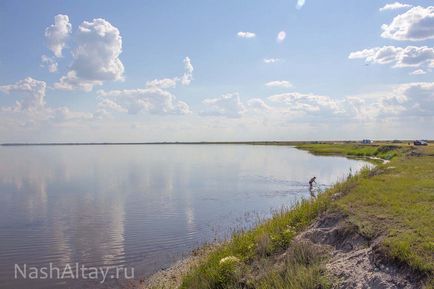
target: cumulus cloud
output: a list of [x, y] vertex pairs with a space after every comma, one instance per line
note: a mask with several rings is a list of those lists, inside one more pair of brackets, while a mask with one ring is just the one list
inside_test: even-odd
[[387, 98], [382, 96], [374, 97], [364, 95], [362, 96], [350, 96], [346, 98], [346, 103], [348, 107], [348, 112], [350, 112], [354, 118], [361, 120], [374, 120], [380, 117], [384, 118], [386, 116], [395, 116], [399, 114], [406, 109], [403, 106], [398, 104], [392, 104], [394, 99], [395, 98], [389, 97]]
[[243, 38], [248, 39], [255, 38], [256, 36], [256, 34], [252, 32], [245, 32], [241, 31], [237, 33], [237, 35], [239, 38]]
[[42, 55], [41, 58], [41, 66], [47, 68], [49, 72], [53, 73], [57, 71], [58, 67], [58, 63], [51, 57], [45, 56], [47, 55]]
[[397, 95], [402, 95], [403, 102], [406, 108], [406, 113], [410, 115], [423, 116], [433, 116], [434, 108], [434, 82], [421, 82], [417, 83], [401, 84], [396, 90]]
[[260, 111], [258, 112], [266, 111], [270, 111], [273, 109], [269, 105], [265, 103], [265, 101], [259, 98], [248, 99], [247, 104], [248, 108], [254, 111]]
[[[189, 107], [185, 102], [179, 101], [176, 98], [171, 92], [157, 87], [148, 87], [150, 88], [136, 89], [115, 90], [107, 91], [98, 91], [98, 96], [104, 99], [110, 99], [110, 108], [114, 108], [117, 111], [128, 111], [129, 114], [137, 114], [141, 112], [148, 112], [152, 114], [187, 114], [191, 112]], [[106, 103], [105, 108], [109, 108], [109, 107]]]
[[203, 103], [206, 109], [200, 111], [200, 115], [207, 116], [212, 116], [230, 118], [235, 118], [248, 117], [252, 114], [260, 114], [267, 118], [273, 116], [274, 119], [291, 118], [303, 117], [307, 115], [319, 118], [328, 115], [345, 117], [345, 107], [343, 101], [338, 101], [330, 97], [312, 94], [304, 94], [296, 92], [288, 93], [272, 95], [265, 100], [258, 98], [252, 98], [246, 101], [246, 105], [242, 102], [238, 93], [232, 93], [224, 94], [218, 97], [205, 99]]
[[155, 79], [151, 81], [147, 81], [146, 83], [146, 87], [157, 87], [165, 89], [175, 87], [177, 82], [177, 79], [175, 78], [166, 78], [162, 79]]
[[181, 78], [181, 83], [184, 85], [189, 85], [191, 82], [193, 78], [193, 71], [194, 69], [191, 63], [191, 59], [188, 57], [187, 56], [184, 60], [184, 70], [185, 70], [183, 75]]
[[105, 81], [116, 81], [123, 80], [124, 67], [119, 57], [122, 51], [122, 39], [119, 30], [106, 20], [98, 18], [90, 22], [84, 21], [78, 28], [75, 38], [75, 46], [72, 52], [73, 62], [69, 71], [53, 87], [64, 90], [81, 89], [87, 91], [92, 90], [94, 85], [100, 85]]
[[79, 120], [81, 121], [86, 120], [90, 120], [95, 118], [95, 116], [93, 113], [77, 111], [73, 111], [67, 107], [63, 106], [57, 108], [51, 109], [53, 108], [47, 108], [47, 112], [49, 113], [49, 119], [59, 122], [58, 121], [66, 122], [65, 121]]
[[264, 84], [268, 87], [279, 88], [289, 88], [293, 86], [289, 81], [271, 81]]
[[434, 83], [424, 82], [420, 82], [416, 83], [410, 83], [397, 85], [388, 90], [373, 93], [364, 95], [346, 97], [346, 102], [349, 106], [348, 113], [359, 119], [366, 119], [371, 120], [379, 118], [394, 117], [398, 116], [417, 117], [432, 117], [434, 109]]
[[382, 25], [382, 31], [381, 37], [395, 40], [408, 41], [417, 41], [429, 39], [434, 39], [434, 6], [424, 7], [417, 6], [412, 8], [406, 12], [395, 17], [390, 24], [386, 24]]
[[404, 4], [399, 2], [395, 2], [393, 3], [389, 3], [384, 6], [378, 10], [381, 11], [394, 10], [408, 8], [412, 7], [412, 5], [408, 4]]
[[155, 79], [151, 81], [147, 81], [145, 86], [150, 88], [153, 87], [165, 89], [171, 88], [177, 86], [175, 85], [179, 82], [183, 85], [189, 85], [193, 79], [193, 74], [194, 68], [189, 57], [185, 57], [183, 61], [184, 63], [184, 72], [182, 76], [178, 77], [159, 79]]
[[277, 35], [276, 40], [278, 43], [281, 43], [285, 40], [286, 36], [286, 32], [284, 31], [280, 31]]
[[72, 26], [69, 22], [69, 18], [67, 15], [57, 14], [54, 19], [54, 24], [53, 24], [46, 28], [45, 33], [45, 37], [48, 48], [51, 50], [56, 57], [62, 57], [62, 52], [70, 35], [72, 30]]
[[246, 111], [245, 105], [241, 102], [240, 97], [238, 93], [228, 93], [215, 98], [208, 98], [204, 100], [203, 99], [203, 103], [207, 108], [199, 113], [202, 115], [211, 116], [219, 116], [231, 118], [238, 118], [242, 116]]
[[299, 9], [301, 9], [305, 4], [305, 0], [297, 0], [296, 8]]
[[8, 94], [15, 94], [22, 99], [17, 101], [16, 102], [16, 106], [10, 109], [15, 111], [28, 110], [37, 110], [43, 108], [45, 104], [45, 100], [44, 99], [46, 91], [46, 83], [43, 81], [36, 80], [30, 77], [24, 78], [26, 79], [21, 80], [14, 84], [0, 86], [0, 92]]
[[98, 110], [100, 114], [106, 115], [110, 112], [127, 112], [130, 114], [137, 114], [141, 112], [147, 112], [153, 114], [187, 114], [191, 113], [189, 105], [182, 101], [177, 100], [176, 96], [167, 89], [174, 88], [179, 82], [183, 85], [189, 85], [193, 78], [193, 66], [189, 57], [185, 57], [183, 61], [184, 63], [184, 72], [182, 76], [170, 78], [156, 79], [146, 82], [145, 88], [106, 91], [102, 90], [98, 91], [98, 96], [100, 101], [98, 104]]
[[100, 100], [97, 105], [97, 109], [100, 110], [110, 111], [119, 112], [127, 112], [127, 109], [123, 107], [114, 101], [110, 99], [105, 98], [101, 100]]
[[94, 116], [90, 113], [72, 111], [66, 107], [59, 107], [53, 108], [46, 105], [45, 98], [47, 84], [43, 81], [36, 80], [30, 77], [25, 78], [14, 84], [0, 86], [0, 92], [12, 95], [18, 99], [13, 107], [2, 107], [0, 111], [4, 113], [8, 113], [14, 116], [18, 116], [21, 122], [27, 125], [49, 120], [64, 121], [75, 119], [90, 119]]
[[390, 64], [394, 67], [402, 68], [403, 67], [426, 67], [430, 68], [434, 67], [434, 48], [429, 47], [425, 46], [419, 47], [413, 46], [403, 47], [386, 46], [382, 47], [379, 47], [353, 52], [349, 55], [349, 59], [365, 59], [365, 61], [369, 63], [384, 64]]
[[283, 61], [282, 59], [278, 58], [264, 58], [263, 61], [264, 63], [269, 64], [277, 63]]
[[290, 93], [286, 93], [273, 95], [268, 97], [269, 101], [285, 106], [285, 109], [289, 112], [308, 113], [323, 112], [327, 112], [335, 114], [342, 112], [342, 108], [341, 104], [337, 101], [327, 96], [318, 95], [312, 94], [305, 94], [297, 92], [292, 92]]
[[339, 119], [343, 121], [365, 120], [376, 121], [399, 118], [414, 117], [420, 118], [433, 116], [434, 106], [434, 82], [413, 82], [415, 83], [400, 84], [384, 90], [366, 94], [349, 96], [342, 99], [337, 99], [332, 97], [314, 94], [308, 94], [297, 92], [278, 94], [270, 96], [265, 100], [258, 98], [249, 99], [245, 106], [237, 93], [225, 94], [216, 98], [204, 99], [203, 104], [208, 108], [200, 112], [201, 115], [231, 118], [249, 118], [252, 113], [262, 115], [268, 119], [281, 120], [287, 119], [318, 120], [324, 120]]

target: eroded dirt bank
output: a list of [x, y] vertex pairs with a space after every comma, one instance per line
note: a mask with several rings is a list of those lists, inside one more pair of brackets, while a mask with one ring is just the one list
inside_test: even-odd
[[334, 288], [347, 289], [371, 288], [380, 289], [414, 289], [422, 287], [422, 277], [405, 266], [390, 262], [384, 257], [378, 247], [381, 239], [381, 235], [371, 240], [361, 235], [355, 226], [349, 222], [347, 217], [340, 213], [328, 213], [321, 217], [305, 231], [296, 237], [295, 242], [309, 242], [321, 246], [323, 250], [327, 251], [329, 256], [326, 263], [326, 272], [331, 278], [334, 284]]
[[[283, 265], [286, 255], [291, 254], [294, 247], [300, 245], [311, 248], [315, 253], [325, 256], [325, 273], [333, 283], [333, 289], [418, 289], [423, 287], [423, 277], [405, 266], [388, 261], [382, 254], [378, 247], [382, 236], [371, 239], [366, 238], [359, 233], [357, 227], [352, 224], [343, 213], [325, 213], [306, 230], [295, 237], [293, 243], [284, 254], [272, 257], [276, 267]], [[210, 246], [195, 252], [190, 256], [176, 263], [172, 267], [158, 272], [142, 282], [137, 288], [176, 288], [181, 284], [182, 276], [197, 264], [211, 250]]]

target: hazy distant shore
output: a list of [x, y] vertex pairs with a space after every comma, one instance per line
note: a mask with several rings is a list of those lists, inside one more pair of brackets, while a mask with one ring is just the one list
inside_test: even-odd
[[[187, 145], [199, 145], [232, 144], [259, 145], [289, 145], [312, 144], [327, 144], [340, 143], [344, 144], [355, 143], [359, 143], [359, 140], [330, 140], [328, 141], [211, 141], [189, 142], [31, 142], [27, 143], [23, 142], [19, 142], [1, 143], [1, 146], [64, 146], [81, 145], [85, 146], [92, 145]], [[391, 142], [391, 140], [380, 140], [374, 143], [379, 145], [385, 143]], [[398, 140], [403, 143], [407, 142], [411, 142], [413, 140]], [[428, 142], [433, 142], [433, 140], [429, 140]]]

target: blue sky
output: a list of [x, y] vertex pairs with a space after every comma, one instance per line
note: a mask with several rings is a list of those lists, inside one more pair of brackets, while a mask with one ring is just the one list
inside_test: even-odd
[[[434, 86], [432, 69], [434, 65], [434, 8], [431, 1], [329, 1], [307, 0], [297, 6], [297, 1], [203, 1], [86, 1], [0, 1], [0, 122], [0, 141], [190, 141], [213, 140], [275, 140], [385, 138], [434, 138]], [[276, 40], [279, 32], [286, 35], [285, 39]]]

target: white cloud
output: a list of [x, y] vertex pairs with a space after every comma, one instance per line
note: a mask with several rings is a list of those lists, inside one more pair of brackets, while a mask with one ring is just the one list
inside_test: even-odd
[[189, 85], [193, 79], [193, 74], [194, 68], [189, 57], [185, 57], [183, 61], [184, 63], [184, 71], [183, 75], [179, 77], [169, 78], [159, 79], [155, 79], [151, 81], [146, 82], [146, 87], [150, 87], [149, 88], [153, 87], [165, 89], [171, 88], [177, 86], [175, 85], [179, 82], [183, 85]]
[[90, 113], [72, 111], [66, 107], [59, 107], [53, 108], [46, 105], [45, 100], [46, 90], [47, 84], [43, 81], [36, 80], [30, 77], [28, 77], [14, 84], [8, 85], [0, 86], [0, 92], [12, 95], [20, 100], [16, 101], [15, 106], [9, 107], [2, 107], [0, 111], [18, 119], [18, 122], [25, 126], [31, 125], [35, 125], [41, 122], [52, 120], [59, 121], [78, 120], [90, 119], [94, 116]]
[[409, 4], [405, 4], [398, 2], [393, 2], [395, 3], [391, 3], [387, 4], [378, 10], [380, 11], [395, 10], [399, 9], [408, 8], [412, 7], [413, 6]]
[[289, 81], [271, 81], [264, 84], [268, 87], [274, 87], [285, 88], [289, 88], [293, 86]]
[[242, 102], [238, 93], [228, 93], [216, 98], [205, 99], [203, 103], [207, 109], [200, 111], [200, 115], [230, 118], [248, 118], [254, 114], [262, 114], [266, 119], [282, 120], [288, 117], [293, 118], [300, 118], [306, 116], [318, 118], [325, 117], [336, 116], [345, 117], [345, 107], [342, 101], [337, 101], [327, 96], [311, 94], [304, 94], [296, 92], [290, 93], [278, 94], [267, 97], [268, 103], [264, 100], [259, 98], [252, 98], [247, 101], [245, 106]]
[[366, 119], [371, 120], [382, 118], [403, 116], [412, 117], [432, 117], [434, 109], [434, 83], [421, 82], [419, 83], [412, 83], [396, 85], [390, 89], [369, 94], [354, 96], [350, 96], [346, 98], [346, 102], [349, 106], [347, 114], [352, 115], [356, 118], [366, 120]]
[[349, 59], [365, 59], [365, 61], [369, 63], [384, 64], [390, 64], [394, 66], [399, 68], [406, 67], [434, 67], [434, 48], [423, 46], [422, 47], [410, 46], [404, 48], [391, 46], [386, 46], [380, 47], [353, 52], [349, 55]]
[[90, 120], [95, 118], [95, 115], [87, 112], [73, 111], [67, 107], [63, 106], [64, 107], [59, 107], [54, 109], [48, 108], [47, 109], [47, 113], [48, 111], [50, 115], [50, 119], [51, 119], [57, 122], [58, 121], [63, 121], [61, 122], [76, 120], [74, 121], [81, 120]]
[[279, 58], [265, 58], [264, 57], [263, 62], [267, 64], [271, 64], [276, 63], [284, 61], [283, 60]]
[[76, 47], [72, 50], [73, 61], [70, 71], [55, 84], [55, 88], [69, 90], [76, 89], [80, 89], [88, 91], [92, 90], [94, 85], [100, 85], [105, 81], [116, 81], [123, 80], [124, 67], [119, 57], [122, 51], [122, 39], [119, 30], [107, 21], [103, 19], [94, 19], [92, 22], [84, 21], [78, 28], [75, 38]]
[[372, 94], [374, 95], [370, 95], [352, 96], [346, 97], [346, 105], [348, 105], [347, 112], [351, 117], [361, 120], [374, 120], [380, 117], [384, 118], [387, 116], [395, 116], [405, 110], [403, 106], [399, 104], [392, 104], [394, 97], [389, 96], [385, 97], [384, 95]]
[[241, 31], [237, 33], [237, 36], [240, 38], [244, 38], [248, 39], [255, 38], [256, 36], [256, 34], [252, 32], [245, 32]]
[[108, 91], [99, 91], [98, 94], [103, 100], [107, 98], [111, 100], [110, 104], [114, 106], [113, 103], [122, 108], [117, 110], [127, 110], [129, 114], [136, 114], [142, 112], [148, 112], [152, 114], [187, 114], [191, 112], [189, 107], [185, 102], [179, 101], [176, 98], [171, 92], [157, 87], [147, 87], [149, 88], [137, 89], [114, 90]]
[[189, 85], [191, 82], [193, 78], [193, 71], [194, 69], [191, 63], [191, 61], [189, 57], [185, 57], [184, 62], [184, 73], [182, 77], [181, 78], [181, 83], [184, 85]]
[[284, 31], [280, 31], [277, 36], [276, 40], [278, 43], [282, 43], [285, 40], [286, 36], [286, 32]]
[[428, 72], [422, 69], [418, 69], [416, 70], [411, 72], [410, 75], [423, 75], [427, 73]]
[[93, 91], [92, 90], [95, 85], [102, 85], [104, 81], [90, 80], [86, 80], [77, 76], [77, 72], [74, 70], [70, 70], [72, 71], [68, 71], [66, 75], [61, 77], [59, 81], [55, 83], [54, 83], [53, 87], [57, 89], [64, 90], [73, 90], [77, 89], [89, 92], [89, 91]]
[[165, 89], [175, 87], [177, 82], [177, 79], [175, 78], [166, 78], [162, 79], [155, 79], [151, 81], [147, 81], [146, 83], [146, 87], [157, 87]]
[[47, 55], [42, 55], [41, 58], [41, 62], [42, 62], [41, 66], [47, 68], [49, 72], [53, 73], [57, 71], [58, 67], [58, 63], [51, 57], [45, 56]]
[[262, 99], [258, 98], [252, 98], [254, 99], [249, 99], [247, 102], [247, 106], [254, 111], [270, 111], [273, 109], [269, 105], [265, 103]]
[[305, 0], [297, 0], [296, 8], [299, 9], [301, 9], [305, 4]]
[[219, 97], [215, 98], [209, 98], [204, 100], [203, 103], [207, 108], [199, 113], [207, 116], [221, 116], [231, 118], [238, 118], [242, 116], [246, 111], [246, 109], [244, 105], [241, 101], [238, 93], [227, 93], [229, 94], [224, 94]]
[[127, 109], [123, 107], [111, 99], [105, 98], [98, 102], [97, 107], [98, 110], [102, 110], [118, 112], [127, 112]]
[[36, 80], [30, 77], [28, 77], [22, 80], [21, 80], [14, 84], [8, 85], [0, 86], [0, 92], [8, 94], [15, 94], [22, 99], [17, 101], [15, 107], [10, 109], [15, 111], [28, 110], [37, 110], [43, 108], [45, 104], [45, 100], [44, 99], [46, 91], [46, 83], [43, 81]]
[[72, 30], [72, 26], [69, 22], [69, 18], [67, 15], [57, 14], [54, 19], [55, 23], [46, 28], [45, 33], [45, 37], [48, 48], [51, 50], [56, 57], [62, 57], [62, 51], [65, 46], [68, 39], [70, 35]]
[[381, 35], [384, 38], [405, 41], [409, 40], [412, 41], [416, 41], [430, 39], [434, 39], [434, 6], [424, 7], [417, 6], [411, 9], [406, 12], [395, 17], [389, 25], [385, 24], [381, 26], [383, 31]]
[[100, 99], [98, 106], [99, 112], [105, 115], [110, 111], [123, 112], [127, 112], [130, 114], [137, 114], [141, 112], [148, 112], [152, 114], [187, 114], [191, 113], [190, 107], [185, 102], [177, 100], [175, 96], [168, 89], [175, 87], [178, 82], [184, 85], [189, 85], [193, 78], [193, 66], [189, 57], [184, 57], [184, 72], [182, 76], [170, 78], [156, 79], [146, 82], [145, 88], [106, 91], [102, 90], [98, 91], [98, 95]]
[[421, 116], [434, 116], [434, 82], [419, 82], [417, 83], [411, 83], [399, 85], [397, 89], [396, 88], [396, 93], [406, 109], [404, 113], [408, 115]]
[[339, 102], [327, 96], [324, 96], [312, 94], [306, 94], [296, 92], [286, 93], [273, 95], [268, 97], [271, 102], [286, 106], [283, 108], [289, 112], [302, 113], [329, 112], [334, 114], [341, 113], [343, 109]]

